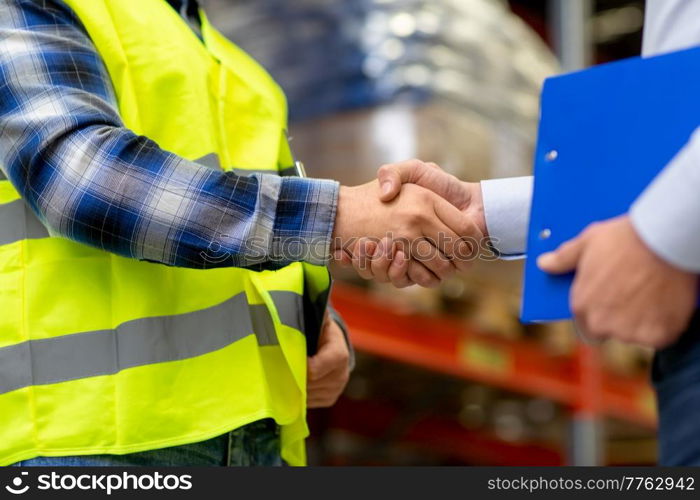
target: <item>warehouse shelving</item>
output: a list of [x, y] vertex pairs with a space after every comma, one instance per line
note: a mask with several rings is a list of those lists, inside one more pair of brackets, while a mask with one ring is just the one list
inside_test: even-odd
[[597, 349], [581, 343], [573, 356], [556, 356], [548, 352], [535, 342], [527, 340], [508, 340], [481, 333], [459, 321], [441, 316], [420, 315], [405, 312], [389, 301], [379, 299], [361, 288], [341, 283], [335, 283], [332, 296], [334, 305], [343, 316], [352, 332], [353, 342], [357, 350], [523, 394], [548, 398], [570, 408], [574, 417], [581, 418], [611, 417], [652, 429], [656, 424], [654, 397], [646, 377], [623, 376], [611, 373], [601, 367]]
[[[394, 436], [396, 444], [429, 450], [442, 456], [465, 463], [484, 464], [495, 466], [526, 466], [535, 464], [543, 466], [556, 466], [565, 464], [565, 457], [561, 450], [547, 443], [527, 442], [506, 442], [489, 432], [465, 429], [457, 420], [438, 415], [427, 415], [414, 419], [398, 433], [394, 431], [397, 421], [401, 421], [404, 411], [384, 401], [343, 399], [329, 410], [333, 428], [361, 436], [374, 443], [390, 429]], [[345, 465], [341, 460], [337, 465]]]

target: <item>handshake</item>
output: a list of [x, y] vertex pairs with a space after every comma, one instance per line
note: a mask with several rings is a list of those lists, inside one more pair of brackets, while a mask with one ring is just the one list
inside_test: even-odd
[[432, 288], [458, 270], [465, 270], [483, 249], [487, 249], [487, 235], [480, 184], [462, 181], [442, 170], [436, 165], [415, 160], [382, 166], [379, 170], [377, 180], [355, 187], [341, 186], [331, 249], [332, 259], [341, 266], [352, 266], [362, 278], [390, 283], [399, 288], [415, 284]]

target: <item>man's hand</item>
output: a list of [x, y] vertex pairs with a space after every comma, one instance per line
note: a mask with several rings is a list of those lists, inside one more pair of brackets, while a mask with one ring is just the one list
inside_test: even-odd
[[[453, 269], [467, 269], [470, 260], [478, 253], [480, 242], [487, 235], [480, 184], [461, 181], [456, 177], [445, 172], [433, 163], [425, 163], [419, 160], [411, 160], [382, 166], [377, 173], [381, 191], [379, 197], [384, 202], [392, 201], [405, 189], [404, 184], [415, 184], [432, 192], [456, 208], [463, 223], [471, 226], [475, 229], [467, 236], [471, 237], [471, 252], [462, 255], [467, 258], [454, 263]], [[345, 256], [342, 260], [347, 265], [352, 264], [357, 272], [366, 279], [371, 279], [381, 282], [390, 282], [395, 286], [400, 288], [416, 284], [429, 287], [436, 286], [444, 276], [429, 272], [422, 262], [413, 259], [403, 251], [392, 247], [390, 241], [384, 239], [379, 241], [365, 238], [358, 241], [352, 257]]]
[[[379, 183], [375, 181], [356, 187], [341, 187], [333, 241], [333, 249], [337, 260], [349, 259], [347, 255], [338, 257], [338, 252], [349, 243], [354, 263], [362, 264], [362, 260], [368, 256], [363, 245], [356, 245], [358, 238], [367, 237], [375, 242], [390, 241], [388, 252], [393, 256], [394, 251], [401, 250], [402, 254], [424, 266], [426, 273], [434, 282], [446, 278], [463, 265], [473, 252], [472, 241], [481, 239], [481, 230], [471, 219], [467, 218], [454, 206], [430, 190], [411, 184], [404, 186], [399, 196], [387, 202], [380, 201]], [[364, 277], [362, 266], [358, 265], [358, 270]]]
[[624, 216], [591, 225], [578, 237], [563, 244], [555, 251], [538, 257], [538, 266], [546, 272], [560, 274], [576, 271], [570, 299], [572, 311], [580, 328], [586, 336], [597, 339], [613, 338], [623, 341], [658, 348], [664, 347], [675, 341], [687, 325], [696, 305], [697, 287], [697, 276], [669, 265], [653, 253], [638, 236], [628, 217]]
[[324, 323], [319, 340], [318, 352], [308, 359], [307, 372], [307, 407], [312, 408], [330, 407], [335, 403], [343, 391], [348, 381], [350, 373], [349, 360], [349, 349], [342, 331], [336, 322], [328, 316]]
[[383, 165], [378, 171], [377, 175], [381, 188], [380, 200], [387, 202], [395, 198], [401, 190], [403, 184], [415, 184], [423, 187], [433, 192], [453, 205], [476, 224], [482, 235], [487, 235], [480, 184], [463, 181], [441, 169], [437, 164], [414, 159], [399, 163]]

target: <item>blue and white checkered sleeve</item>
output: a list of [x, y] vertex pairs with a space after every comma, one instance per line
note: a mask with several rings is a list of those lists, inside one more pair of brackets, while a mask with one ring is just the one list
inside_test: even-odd
[[61, 236], [131, 258], [154, 261], [170, 265], [197, 268], [222, 267], [276, 267], [298, 259], [319, 265], [327, 262], [339, 187], [337, 182], [261, 175], [242, 176], [201, 166], [160, 149], [154, 142], [127, 129], [120, 119], [111, 82], [101, 58], [75, 14], [59, 0], [0, 0], [0, 167], [47, 227]]

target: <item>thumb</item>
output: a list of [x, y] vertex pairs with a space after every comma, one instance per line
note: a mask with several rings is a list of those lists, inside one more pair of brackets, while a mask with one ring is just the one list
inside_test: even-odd
[[[308, 376], [310, 380], [317, 380], [324, 377], [332, 371], [337, 366], [334, 362], [337, 357], [338, 352], [338, 343], [332, 334], [334, 328], [339, 328], [334, 320], [326, 320], [323, 326], [319, 339], [317, 352], [307, 360], [307, 366]], [[340, 338], [345, 341], [340, 332]]]
[[537, 264], [540, 269], [551, 274], [564, 274], [575, 270], [582, 253], [585, 246], [585, 241], [583, 235], [561, 244], [557, 250], [540, 255], [537, 260]]
[[382, 166], [377, 173], [381, 187], [380, 199], [385, 202], [393, 199], [399, 192], [403, 183], [412, 183], [428, 189], [461, 210], [469, 206], [472, 200], [469, 184], [446, 172], [434, 163], [425, 163], [418, 160], [410, 160], [405, 162]]
[[403, 183], [414, 183], [416, 179], [420, 178], [424, 171], [430, 168], [426, 164], [419, 160], [409, 160], [403, 162], [384, 165], [378, 169], [377, 175], [380, 186], [380, 200], [386, 202], [390, 201], [396, 197], [400, 191]]

